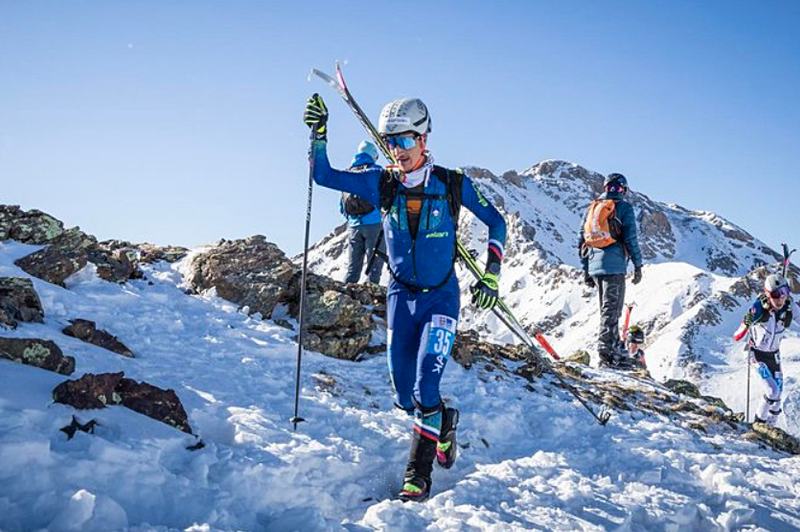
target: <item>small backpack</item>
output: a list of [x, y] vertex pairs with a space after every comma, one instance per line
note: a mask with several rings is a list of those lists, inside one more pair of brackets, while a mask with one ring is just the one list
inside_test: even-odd
[[349, 193], [342, 193], [342, 201], [344, 212], [349, 216], [361, 216], [370, 213], [375, 207], [368, 201], [359, 197]]
[[609, 199], [597, 199], [592, 202], [588, 209], [584, 224], [583, 233], [583, 238], [586, 245], [596, 248], [604, 248], [609, 246], [618, 242], [622, 235], [622, 230], [621, 223], [616, 216], [616, 201]]

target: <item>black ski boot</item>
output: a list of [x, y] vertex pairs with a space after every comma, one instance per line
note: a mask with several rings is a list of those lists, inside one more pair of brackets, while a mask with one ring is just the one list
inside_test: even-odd
[[432, 483], [431, 476], [434, 461], [436, 457], [438, 439], [435, 432], [441, 429], [441, 419], [436, 418], [442, 416], [441, 404], [430, 411], [419, 414], [415, 422], [410, 452], [402, 489], [399, 494], [399, 498], [404, 501], [425, 501], [429, 496]]
[[455, 462], [457, 457], [457, 445], [456, 432], [459, 419], [459, 412], [456, 408], [446, 407], [443, 412], [442, 427], [440, 432], [440, 436], [436, 451], [436, 456], [437, 462], [442, 468], [447, 469], [451, 468]]
[[616, 366], [616, 358], [613, 354], [605, 353], [598, 353], [599, 359], [598, 368], [612, 368]]
[[430, 481], [420, 477], [405, 478], [403, 486], [398, 496], [400, 500], [406, 502], [410, 501], [419, 502], [424, 502], [429, 498], [430, 492]]

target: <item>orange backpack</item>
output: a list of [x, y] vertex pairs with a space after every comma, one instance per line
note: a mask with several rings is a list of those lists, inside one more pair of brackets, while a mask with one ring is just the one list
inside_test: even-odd
[[615, 201], [610, 199], [602, 200], [597, 199], [593, 201], [589, 208], [584, 222], [583, 235], [584, 241], [586, 245], [597, 248], [604, 248], [613, 244], [621, 237], [621, 229], [619, 220], [615, 217]]

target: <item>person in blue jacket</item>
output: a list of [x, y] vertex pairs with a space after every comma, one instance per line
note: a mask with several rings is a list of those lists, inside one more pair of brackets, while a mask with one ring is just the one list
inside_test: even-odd
[[[626, 357], [619, 333], [619, 322], [624, 306], [628, 260], [632, 261], [634, 266], [633, 284], [638, 284], [642, 278], [642, 255], [639, 247], [636, 222], [633, 208], [624, 198], [628, 190], [628, 181], [621, 173], [611, 173], [604, 181], [604, 192], [593, 204], [588, 211], [581, 230], [578, 245], [580, 258], [583, 266], [584, 282], [591, 288], [597, 286], [600, 309], [600, 326], [597, 349], [601, 365], [616, 366]], [[606, 234], [610, 243], [600, 247], [586, 243], [590, 236], [586, 233], [587, 220], [593, 216], [593, 207], [600, 202], [604, 202], [613, 207], [608, 222], [610, 234]]]
[[[340, 211], [347, 221], [348, 225], [348, 266], [344, 282], [349, 283], [355, 283], [359, 281], [365, 257], [369, 257], [374, 250], [383, 251], [380, 211], [370, 202], [348, 192], [343, 192], [340, 201]], [[362, 141], [359, 145], [356, 153], [351, 163], [350, 170], [359, 171], [374, 168], [380, 168], [376, 163], [378, 156], [378, 151], [374, 144], [368, 141]], [[368, 279], [371, 283], [379, 284], [383, 262], [377, 255], [368, 266]]]
[[502, 216], [463, 173], [436, 166], [427, 145], [431, 122], [427, 107], [419, 98], [405, 98], [392, 101], [383, 108], [379, 118], [378, 131], [398, 163], [396, 167], [351, 172], [331, 169], [326, 150], [328, 112], [321, 97], [315, 93], [308, 101], [303, 121], [315, 132], [310, 154], [314, 181], [323, 186], [356, 194], [381, 209], [390, 277], [387, 294], [387, 339], [389, 371], [396, 395], [396, 406], [415, 416], [410, 454], [400, 495], [402, 500], [425, 500], [430, 493], [433, 461], [446, 468], [452, 466], [456, 455], [455, 431], [458, 419], [457, 409], [443, 406], [439, 385], [455, 339], [460, 307], [458, 282], [455, 273], [457, 219], [454, 215], [452, 198], [475, 214], [489, 229], [486, 275], [471, 287], [473, 303], [488, 310], [497, 302], [499, 277], [506, 236], [506, 225]]

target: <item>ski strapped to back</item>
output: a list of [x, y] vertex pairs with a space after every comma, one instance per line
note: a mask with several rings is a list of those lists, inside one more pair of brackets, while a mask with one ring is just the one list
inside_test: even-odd
[[792, 254], [797, 250], [793, 248], [790, 252], [788, 245], [784, 243], [782, 246], [783, 255], [784, 255], [782, 266], [782, 271], [784, 278], [788, 278], [788, 276], [790, 265], [790, 259]]
[[[336, 90], [377, 145], [387, 160], [394, 165], [399, 164], [377, 130], [364, 112], [352, 96], [345, 82], [338, 60], [335, 65], [336, 78], [329, 75], [317, 69], [312, 69], [311, 74], [316, 76]], [[491, 309], [494, 313], [532, 352], [538, 356], [538, 352], [531, 339], [502, 299], [498, 298], [497, 304]], [[601, 425], [606, 425], [611, 416], [610, 411], [603, 409], [598, 415], [584, 399], [578, 394], [577, 390], [566, 382], [549, 364], [546, 359], [542, 359], [547, 369], [558, 379], [562, 386], [570, 391]], [[458, 256], [464, 261], [469, 271], [479, 280], [483, 277], [483, 272], [477, 262], [460, 241], [456, 240]], [[534, 336], [539, 344], [556, 360], [560, 360], [558, 354], [544, 337], [541, 332], [537, 331]]]

